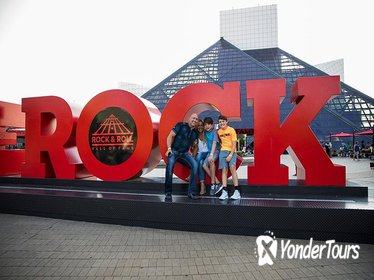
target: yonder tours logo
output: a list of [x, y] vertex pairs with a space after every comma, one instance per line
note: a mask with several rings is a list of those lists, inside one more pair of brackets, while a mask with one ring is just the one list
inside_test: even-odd
[[282, 259], [296, 259], [300, 260], [313, 259], [324, 259], [322, 258], [331, 259], [359, 259], [359, 254], [360, 246], [356, 244], [339, 244], [334, 241], [336, 240], [328, 240], [324, 242], [318, 242], [318, 245], [311, 237], [307, 244], [298, 244], [290, 240], [280, 239], [279, 241], [275, 239], [274, 233], [270, 231], [266, 231], [264, 235], [261, 235], [256, 238], [256, 243], [255, 254], [258, 259], [258, 265], [262, 266], [266, 264], [271, 265], [275, 263], [277, 258]]

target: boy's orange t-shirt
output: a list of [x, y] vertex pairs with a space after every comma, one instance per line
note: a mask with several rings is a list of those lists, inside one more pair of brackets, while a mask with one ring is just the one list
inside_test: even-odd
[[229, 126], [225, 129], [220, 128], [217, 132], [219, 137], [221, 141], [221, 150], [231, 151], [232, 147], [233, 141], [237, 141], [237, 135], [235, 129]]

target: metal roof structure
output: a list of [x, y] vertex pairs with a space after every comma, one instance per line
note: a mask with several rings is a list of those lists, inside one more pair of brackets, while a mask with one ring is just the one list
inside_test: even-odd
[[[241, 107], [242, 117], [241, 121], [229, 123], [236, 129], [253, 129], [253, 109], [246, 104], [246, 97], [245, 80], [274, 79], [286, 79], [287, 95], [281, 104], [281, 117], [282, 121], [288, 116], [294, 105], [289, 102], [290, 88], [297, 78], [308, 76], [324, 76], [328, 74], [292, 55], [278, 48], [274, 48], [251, 50], [241, 50], [222, 38], [214, 44], [148, 91], [142, 97], [152, 102], [162, 112], [169, 99], [182, 88], [194, 83], [213, 83], [222, 87], [224, 82], [233, 81], [241, 81]], [[342, 82], [341, 83], [341, 95], [329, 101], [320, 112], [311, 124], [312, 129], [319, 139], [323, 139], [326, 135], [343, 131], [362, 131], [370, 128], [374, 119], [374, 99]], [[215, 117], [218, 112], [211, 111], [202, 113]]]

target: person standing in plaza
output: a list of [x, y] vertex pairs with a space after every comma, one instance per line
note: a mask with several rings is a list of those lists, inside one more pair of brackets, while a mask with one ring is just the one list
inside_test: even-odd
[[188, 197], [192, 199], [197, 199], [196, 192], [196, 181], [198, 165], [191, 153], [189, 152], [191, 148], [196, 148], [197, 146], [198, 133], [196, 127], [198, 123], [198, 115], [194, 112], [189, 118], [188, 122], [179, 122], [173, 127], [168, 136], [166, 141], [167, 147], [166, 155], [167, 157], [167, 162], [165, 174], [165, 201], [172, 201], [172, 181], [174, 166], [177, 161], [188, 166], [191, 170], [189, 181], [188, 193]]
[[353, 156], [353, 160], [357, 159], [357, 161], [359, 161], [360, 149], [360, 147], [357, 141], [356, 141], [354, 145], [353, 152], [354, 152]]
[[[236, 162], [237, 156], [236, 149], [237, 135], [235, 129], [229, 126], [228, 125], [228, 120], [226, 116], [220, 115], [218, 121], [220, 127], [217, 132], [219, 139], [221, 143], [221, 147], [219, 155], [219, 167], [222, 171], [222, 184], [221, 188], [216, 192], [218, 193], [222, 188], [222, 193], [219, 199], [222, 200], [228, 199], [227, 180], [228, 172], [229, 168], [232, 175], [232, 177], [234, 187], [234, 191], [230, 198], [231, 199], [239, 199], [241, 198], [238, 181], [238, 176], [236, 170]], [[212, 152], [215, 148], [218, 141], [214, 141], [211, 152], [209, 158], [212, 162], [213, 158]]]

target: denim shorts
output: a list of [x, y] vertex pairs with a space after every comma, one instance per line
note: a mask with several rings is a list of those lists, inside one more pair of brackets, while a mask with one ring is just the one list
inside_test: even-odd
[[[210, 165], [209, 158], [209, 154], [208, 154], [204, 161], [203, 165], [205, 165], [209, 167]], [[213, 162], [215, 162], [219, 155], [219, 151], [217, 150], [216, 150], [213, 155]]]
[[236, 166], [237, 153], [233, 153], [232, 157], [229, 163], [228, 161], [227, 163], [226, 159], [227, 157], [230, 153], [230, 151], [229, 151], [223, 150], [225, 151], [220, 151], [219, 158], [219, 169], [223, 169], [225, 167]]

